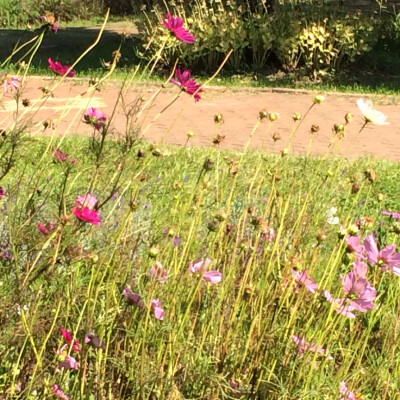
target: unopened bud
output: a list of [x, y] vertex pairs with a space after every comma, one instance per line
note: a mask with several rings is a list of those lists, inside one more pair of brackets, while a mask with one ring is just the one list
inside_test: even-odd
[[279, 114], [277, 113], [270, 113], [269, 116], [269, 120], [272, 122], [276, 120], [277, 119], [279, 119]]
[[315, 96], [313, 101], [315, 105], [316, 104], [321, 104], [325, 99], [326, 98], [322, 95], [318, 95], [316, 96]]
[[263, 120], [269, 116], [267, 111], [261, 111], [260, 110], [259, 115], [260, 120]]
[[313, 124], [311, 127], [311, 132], [314, 133], [318, 132], [320, 129], [321, 128], [317, 125]]
[[351, 122], [353, 118], [353, 117], [352, 113], [348, 113], [350, 112], [346, 113], [345, 118], [345, 120], [347, 124]]
[[195, 135], [193, 131], [189, 131], [188, 133], [187, 131], [187, 137], [190, 138], [191, 138]]
[[281, 156], [284, 157], [288, 155], [289, 154], [289, 150], [288, 148], [284, 148], [281, 152]]
[[338, 134], [344, 132], [344, 125], [340, 123], [336, 123], [334, 126], [334, 130], [336, 134]]
[[217, 123], [222, 123], [224, 119], [222, 114], [219, 113], [215, 115], [214, 118], [214, 122]]
[[159, 248], [155, 246], [152, 246], [149, 251], [149, 256], [153, 258], [156, 258], [159, 253]]
[[294, 113], [292, 118], [293, 118], [294, 121], [298, 121], [301, 120], [302, 117], [300, 113]]

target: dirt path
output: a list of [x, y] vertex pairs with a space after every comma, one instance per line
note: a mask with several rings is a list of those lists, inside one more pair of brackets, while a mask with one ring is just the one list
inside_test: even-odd
[[[193, 98], [184, 93], [163, 113], [149, 127], [149, 122], [174, 99], [179, 90], [171, 85], [160, 93], [148, 111], [144, 112], [141, 119], [145, 138], [152, 142], [158, 143], [164, 138], [165, 143], [180, 145], [186, 144], [188, 130], [194, 132], [194, 137], [190, 139], [190, 145], [209, 146], [216, 134], [216, 125], [213, 117], [219, 113], [223, 115], [224, 121], [217, 132], [226, 138], [221, 144], [221, 148], [243, 149], [257, 121], [259, 112], [263, 110], [279, 113], [280, 118], [271, 124], [264, 122], [260, 124], [251, 141], [251, 148], [261, 148], [267, 152], [277, 153], [287, 146], [292, 126], [292, 115], [297, 112], [304, 115], [312, 103], [314, 94], [297, 92], [266, 90], [235, 90], [220, 88], [206, 88], [199, 103], [195, 103]], [[325, 154], [332, 136], [332, 126], [338, 122], [343, 123], [345, 114], [350, 111], [354, 117], [338, 150], [337, 154], [350, 158], [366, 155], [400, 161], [400, 120], [399, 105], [391, 104], [386, 97], [375, 98], [376, 108], [387, 115], [390, 125], [380, 126], [368, 124], [362, 132], [358, 133], [363, 123], [363, 117], [356, 104], [358, 96], [327, 94], [323, 104], [314, 106], [307, 116], [303, 120], [292, 141], [290, 149], [291, 154], [304, 154], [308, 149], [311, 124], [319, 125], [320, 131], [314, 135], [310, 150], [311, 154]], [[32, 113], [32, 106], [24, 109], [26, 120], [30, 121], [31, 130], [39, 134], [43, 132], [42, 122], [47, 119], [51, 119], [55, 122], [57, 134], [91, 134], [91, 128], [81, 122], [83, 111], [77, 114], [78, 109], [83, 110], [90, 106], [98, 107], [110, 116], [118, 99], [119, 87], [115, 84], [110, 84], [100, 92], [96, 92], [91, 96], [76, 97], [87, 91], [87, 84], [79, 85], [69, 81], [57, 88], [53, 97], [46, 102], [38, 112]], [[49, 86], [52, 81], [48, 78], [30, 78], [21, 97], [33, 101], [40, 98], [42, 94], [40, 87]], [[124, 94], [125, 110], [139, 98], [147, 100], [157, 91], [155, 87], [133, 87]], [[7, 128], [12, 122], [15, 109], [15, 101], [9, 93], [0, 106], [0, 128]], [[123, 105], [119, 100], [113, 123], [113, 135], [122, 135], [126, 130], [126, 119]], [[278, 132], [282, 138], [275, 143], [271, 136], [274, 132]], [[68, 113], [61, 121], [57, 121], [63, 113]]]

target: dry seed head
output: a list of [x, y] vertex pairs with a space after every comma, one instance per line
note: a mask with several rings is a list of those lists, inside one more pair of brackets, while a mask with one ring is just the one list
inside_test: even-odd
[[224, 120], [223, 115], [219, 113], [215, 115], [214, 118], [214, 122], [217, 123], [222, 123]]
[[261, 121], [269, 117], [269, 115], [267, 111], [260, 111], [259, 113], [259, 117]]
[[280, 133], [279, 132], [275, 132], [272, 134], [272, 138], [274, 141], [275, 142], [281, 139]]

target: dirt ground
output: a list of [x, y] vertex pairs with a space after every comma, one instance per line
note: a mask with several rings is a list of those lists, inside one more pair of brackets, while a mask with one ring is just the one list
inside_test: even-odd
[[[265, 121], [259, 125], [252, 138], [250, 147], [262, 149], [266, 152], [278, 153], [287, 146], [293, 125], [292, 117], [295, 112], [304, 116], [312, 104], [314, 93], [285, 90], [235, 90], [223, 88], [206, 87], [199, 102], [195, 103], [193, 98], [183, 93], [176, 99], [179, 89], [171, 84], [167, 88], [162, 90], [141, 115], [140, 124], [145, 138], [154, 143], [163, 142], [183, 146], [187, 140], [187, 133], [191, 130], [194, 134], [188, 144], [195, 146], [210, 146], [217, 133], [226, 136], [220, 148], [243, 149], [253, 129], [257, 123], [259, 112], [263, 110], [280, 114], [280, 118], [272, 123]], [[310, 129], [313, 124], [319, 126], [320, 130], [314, 134], [310, 149], [310, 154], [319, 155], [326, 153], [333, 135], [332, 128], [335, 123], [344, 123], [344, 116], [348, 111], [354, 115], [353, 121], [346, 128], [346, 134], [339, 147], [333, 146], [331, 152], [351, 159], [366, 155], [400, 161], [400, 118], [399, 107], [393, 100], [386, 97], [373, 97], [375, 108], [386, 114], [390, 124], [385, 126], [369, 124], [359, 133], [364, 121], [363, 117], [356, 104], [357, 97], [368, 97], [340, 94], [325, 94], [325, 100], [322, 104], [314, 106], [302, 121], [294, 136], [290, 146], [290, 153], [298, 155], [307, 153], [310, 137]], [[97, 107], [111, 116], [116, 105], [112, 126], [113, 136], [123, 135], [126, 130], [126, 114], [131, 110], [137, 99], [141, 98], [145, 103], [156, 93], [157, 87], [153, 86], [131, 87], [124, 92], [123, 101], [118, 96], [120, 89], [119, 85], [110, 83], [100, 91], [82, 95], [88, 88], [87, 82], [78, 84], [73, 80], [69, 80], [56, 88], [53, 96], [43, 103], [40, 99], [42, 95], [41, 87], [52, 85], [52, 78], [29, 78], [21, 96], [30, 100], [32, 105], [25, 108], [21, 105], [19, 111], [29, 123], [31, 131], [41, 135], [44, 131], [43, 121], [50, 119], [54, 122], [56, 135], [92, 134], [91, 128], [82, 122], [83, 110], [92, 106]], [[17, 106], [12, 94], [7, 94], [0, 105], [0, 128], [5, 129], [11, 126]], [[217, 114], [222, 114], [224, 122], [217, 128], [213, 118]], [[277, 131], [282, 139], [275, 142], [271, 137]], [[39, 111], [34, 111], [34, 104], [41, 105]], [[44, 134], [50, 134], [52, 128], [48, 128]], [[165, 111], [158, 115], [166, 107]]]

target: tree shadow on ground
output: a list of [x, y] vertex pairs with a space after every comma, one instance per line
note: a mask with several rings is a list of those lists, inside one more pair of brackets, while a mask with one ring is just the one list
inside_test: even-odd
[[[42, 43], [37, 52], [34, 56], [31, 65], [33, 71], [37, 68], [47, 68], [48, 64], [47, 60], [50, 56], [54, 61], [59, 61], [63, 64], [71, 64], [95, 41], [101, 28], [95, 27], [71, 27], [61, 29], [55, 34], [49, 33], [44, 36]], [[110, 30], [105, 30], [102, 35], [99, 42], [94, 49], [89, 52], [76, 67], [77, 75], [81, 72], [89, 73], [102, 67], [102, 63], [112, 61], [113, 55], [111, 54], [121, 46], [121, 57], [118, 67], [130, 67], [139, 61], [135, 55], [135, 50], [140, 44], [139, 36], [135, 33], [120, 33]], [[0, 61], [4, 60], [13, 53], [14, 48], [36, 36], [40, 31], [34, 31], [11, 29], [2, 29], [0, 32]], [[31, 45], [29, 45], [13, 56], [10, 62], [16, 64], [21, 61], [29, 61], [29, 55], [25, 55]]]

